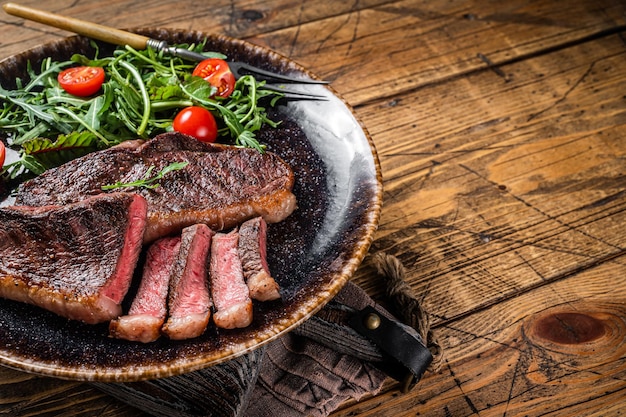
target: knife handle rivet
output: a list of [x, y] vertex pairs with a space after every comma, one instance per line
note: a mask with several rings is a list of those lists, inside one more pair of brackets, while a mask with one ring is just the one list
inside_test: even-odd
[[373, 313], [370, 313], [365, 316], [364, 320], [364, 324], [366, 328], [370, 330], [374, 330], [378, 328], [379, 327], [381, 323], [381, 319], [377, 314]]

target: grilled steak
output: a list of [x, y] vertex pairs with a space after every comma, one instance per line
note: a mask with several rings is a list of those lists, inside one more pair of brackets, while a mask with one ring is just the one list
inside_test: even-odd
[[228, 229], [252, 217], [261, 216], [268, 222], [281, 221], [295, 209], [295, 197], [291, 192], [294, 181], [293, 173], [289, 166], [277, 156], [269, 152], [262, 154], [255, 150], [200, 142], [188, 136], [176, 133], [164, 133], [147, 142], [131, 141], [120, 146], [87, 155], [50, 170], [20, 186], [15, 204], [38, 206], [54, 204], [62, 205], [81, 200], [87, 196], [102, 193], [101, 186], [119, 182], [126, 183], [142, 179], [151, 165], [155, 174], [172, 163], [186, 161], [190, 163], [183, 169], [170, 172], [160, 182], [160, 186], [154, 189], [132, 187], [123, 189], [143, 196], [148, 202], [148, 224], [145, 237], [146, 242], [178, 231], [187, 226], [197, 223], [204, 223], [214, 230]]
[[139, 288], [127, 315], [122, 316], [110, 322], [109, 329], [111, 336], [118, 338], [146, 343], [154, 341], [158, 339], [167, 314], [167, 299], [170, 276], [180, 245], [180, 237], [161, 238], [153, 243], [147, 251], [142, 277]]
[[6, 298], [37, 305], [65, 317], [91, 323], [107, 321], [121, 314], [121, 303], [128, 290], [141, 248], [146, 222], [146, 202], [142, 197], [127, 193], [112, 193], [90, 198], [85, 201], [61, 207], [54, 206], [34, 207], [9, 207], [0, 209], [0, 296]]
[[204, 331], [210, 318], [211, 301], [209, 294], [207, 278], [207, 268], [209, 251], [213, 232], [204, 224], [197, 224], [185, 228], [182, 232], [180, 247], [171, 273], [168, 300], [169, 316], [163, 328], [163, 332], [171, 339], [186, 339], [201, 335]]
[[255, 300], [264, 301], [274, 300], [280, 298], [279, 287], [271, 275], [268, 266], [266, 259], [266, 230], [267, 226], [264, 220], [260, 216], [245, 222], [239, 227], [239, 234], [238, 253], [241, 260], [242, 267], [245, 280], [250, 292], [250, 297]]
[[211, 293], [216, 311], [213, 316], [213, 320], [217, 327], [228, 329], [246, 327], [252, 322], [252, 302], [250, 298], [248, 288], [244, 281], [242, 267], [237, 250], [239, 237], [237, 231], [233, 230], [229, 234], [217, 233], [212, 240], [209, 272]]

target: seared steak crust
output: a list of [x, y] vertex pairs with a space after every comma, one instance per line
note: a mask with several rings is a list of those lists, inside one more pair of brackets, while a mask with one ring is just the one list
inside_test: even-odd
[[248, 288], [244, 280], [241, 262], [237, 251], [239, 234], [234, 230], [229, 233], [217, 233], [213, 238], [211, 248], [209, 273], [211, 293], [215, 309], [213, 320], [217, 327], [229, 329], [247, 327], [252, 321], [253, 307]]
[[189, 163], [184, 169], [170, 172], [160, 182], [160, 186], [154, 189], [132, 187], [118, 190], [141, 194], [148, 202], [148, 224], [145, 240], [150, 241], [196, 223], [205, 223], [214, 230], [228, 229], [252, 217], [261, 216], [269, 223], [281, 221], [295, 209], [295, 198], [291, 191], [294, 183], [294, 176], [290, 167], [276, 155], [268, 152], [262, 154], [255, 150], [200, 142], [188, 136], [176, 133], [166, 133], [144, 143], [136, 141], [78, 158], [22, 184], [16, 198], [16, 204], [37, 206], [68, 204], [102, 192], [101, 186], [119, 182], [126, 183], [142, 179], [150, 166], [154, 166], [153, 175], [171, 163], [185, 161]]
[[169, 316], [162, 329], [169, 338], [178, 340], [196, 337], [202, 334], [208, 324], [210, 317], [211, 300], [209, 294], [207, 278], [208, 259], [213, 232], [204, 224], [196, 224], [183, 229], [179, 250], [174, 263], [170, 277], [168, 299]]
[[61, 207], [53, 206], [35, 207], [9, 207], [0, 209], [0, 296], [11, 299], [37, 305], [65, 317], [91, 323], [107, 321], [121, 314], [120, 305], [129, 287], [141, 248], [142, 238], [145, 230], [146, 202], [142, 197], [126, 193], [116, 193], [98, 196], [85, 201]]
[[277, 283], [271, 275], [269, 269], [266, 259], [266, 223], [260, 216], [245, 222], [239, 227], [239, 233], [238, 252], [241, 262], [245, 279], [250, 292], [250, 297], [255, 300], [264, 301], [274, 300], [280, 298], [279, 287]]
[[161, 329], [167, 314], [167, 298], [171, 271], [179, 251], [180, 243], [180, 237], [167, 237], [155, 241], [150, 247], [147, 252], [141, 280], [137, 293], [127, 314], [111, 321], [109, 325], [109, 331], [112, 337], [149, 343], [156, 340], [160, 337]]

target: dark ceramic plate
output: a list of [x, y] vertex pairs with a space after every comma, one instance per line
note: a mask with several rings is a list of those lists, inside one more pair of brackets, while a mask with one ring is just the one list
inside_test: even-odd
[[[326, 101], [299, 101], [277, 107], [275, 117], [284, 121], [277, 130], [265, 130], [260, 136], [270, 150], [279, 154], [292, 165], [296, 176], [295, 194], [298, 199], [298, 210], [285, 221], [268, 226], [268, 259], [270, 268], [282, 288], [282, 301], [254, 304], [254, 322], [247, 328], [238, 330], [218, 330], [212, 326], [200, 337], [184, 341], [173, 341], [163, 338], [147, 345], [109, 338], [107, 325], [87, 325], [65, 319], [33, 306], [0, 299], [0, 363], [21, 370], [69, 379], [107, 381], [130, 381], [169, 376], [199, 369], [228, 360], [256, 348], [298, 325], [316, 312], [337, 293], [350, 278], [366, 254], [379, 220], [382, 190], [380, 169], [372, 140], [349, 107], [329, 86], [298, 86], [298, 89], [325, 96]], [[192, 31], [142, 29], [136, 31], [151, 37], [166, 40], [170, 43], [197, 43], [207, 38], [206, 50], [223, 52], [232, 60], [244, 61], [273, 71], [307, 77], [315, 77], [292, 61], [267, 49], [234, 39]], [[0, 80], [6, 82], [25, 75], [27, 60], [36, 63], [48, 55], [60, 60], [78, 52], [90, 54], [89, 43], [82, 37], [72, 37], [29, 50], [0, 62]]]

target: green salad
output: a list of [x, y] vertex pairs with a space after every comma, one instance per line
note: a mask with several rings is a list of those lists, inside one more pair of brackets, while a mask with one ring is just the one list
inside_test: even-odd
[[[207, 60], [200, 63], [191, 62], [150, 49], [139, 51], [127, 46], [117, 48], [111, 56], [99, 57], [97, 46], [93, 43], [97, 53], [94, 59], [76, 53], [69, 61], [59, 62], [46, 58], [37, 70], [28, 65], [28, 81], [17, 80], [15, 89], [10, 90], [0, 87], [0, 128], [7, 146], [19, 152], [19, 160], [3, 166], [0, 176], [9, 180], [26, 171], [37, 175], [78, 155], [109, 147], [130, 139], [150, 138], [160, 133], [175, 130], [190, 134], [206, 141], [218, 140], [256, 149], [263, 153], [264, 147], [256, 139], [255, 132], [265, 125], [276, 126], [275, 122], [269, 119], [264, 105], [274, 106], [281, 95], [268, 89], [251, 75], [245, 75], [236, 80], [226, 65], [223, 54], [205, 53]], [[200, 53], [204, 45], [177, 45]]]

